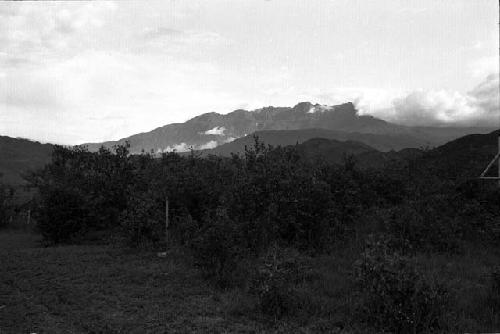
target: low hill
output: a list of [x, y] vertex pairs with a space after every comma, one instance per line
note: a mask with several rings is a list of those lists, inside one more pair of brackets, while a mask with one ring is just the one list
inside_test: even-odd
[[321, 138], [342, 141], [354, 141], [366, 144], [380, 151], [400, 150], [404, 148], [426, 146], [427, 142], [404, 134], [396, 134], [390, 135], [337, 131], [329, 130], [315, 128], [317, 129], [285, 130], [275, 130], [259, 131], [209, 150], [204, 150], [203, 153], [228, 156], [232, 153], [243, 153], [245, 146], [252, 146], [254, 142], [254, 135], [258, 137], [260, 141], [273, 146], [284, 146], [298, 144], [314, 138]]
[[[498, 143], [498, 139], [500, 135], [500, 129], [487, 134], [474, 134], [465, 136], [449, 142], [430, 151], [416, 161], [426, 170], [446, 178], [459, 179], [464, 179], [477, 178], [499, 151]], [[488, 176], [498, 176], [498, 163], [495, 163], [489, 171]]]
[[317, 158], [321, 158], [330, 163], [341, 163], [346, 156], [349, 155], [357, 156], [368, 153], [381, 153], [366, 144], [353, 141], [342, 141], [320, 138], [315, 138], [305, 141], [304, 143], [297, 145], [298, 153], [305, 158], [311, 160]]
[[49, 144], [42, 144], [38, 142], [20, 138], [13, 138], [5, 136], [0, 136], [0, 175], [1, 173], [0, 182], [16, 186], [26, 184], [22, 177], [22, 174], [29, 170], [40, 168], [50, 161], [53, 145]]

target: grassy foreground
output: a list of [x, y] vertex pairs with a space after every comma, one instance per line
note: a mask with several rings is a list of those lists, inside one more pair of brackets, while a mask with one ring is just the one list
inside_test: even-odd
[[[105, 246], [65, 246], [45, 248], [39, 246], [39, 237], [30, 233], [2, 231], [0, 235], [0, 333], [233, 333], [369, 333], [352, 316], [354, 304], [350, 275], [351, 266], [357, 254], [352, 249], [311, 260], [312, 277], [299, 288], [309, 299], [302, 314], [279, 320], [267, 318], [257, 311], [253, 300], [238, 289], [223, 291], [217, 289], [204, 279], [192, 264], [188, 256], [179, 252], [170, 252], [166, 258], [158, 258], [154, 252], [140, 252]], [[500, 316], [481, 304], [487, 292], [487, 273], [499, 258], [497, 254], [478, 253], [453, 257], [445, 256], [420, 259], [423, 267], [428, 273], [445, 279], [458, 298], [455, 311], [448, 321], [456, 323], [457, 331], [464, 330], [493, 332], [500, 323]]]
[[155, 333], [214, 332], [248, 332], [261, 330], [259, 326], [247, 319], [241, 320], [232, 318], [224, 312], [224, 300], [200, 278], [197, 272], [179, 260], [177, 255], [170, 254], [168, 258], [159, 258], [152, 252], [130, 253], [104, 246], [71, 246], [51, 248], [38, 248], [34, 235], [4, 232], [0, 234], [0, 333], [137, 333], [150, 332]]

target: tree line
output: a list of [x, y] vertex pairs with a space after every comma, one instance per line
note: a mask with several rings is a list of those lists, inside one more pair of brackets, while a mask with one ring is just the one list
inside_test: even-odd
[[165, 242], [165, 198], [169, 199], [170, 211], [169, 244], [187, 248], [206, 277], [222, 287], [247, 285], [258, 296], [263, 310], [279, 316], [293, 309], [296, 303], [289, 298], [294, 282], [301, 274], [301, 257], [335, 252], [336, 247], [353, 241], [364, 244], [362, 253], [353, 270], [364, 307], [372, 310], [366, 321], [379, 330], [425, 332], [443, 328], [442, 315], [450, 301], [449, 292], [443, 285], [428, 282], [415, 268], [412, 261], [416, 253], [458, 253], [470, 245], [479, 243], [492, 248], [499, 241], [500, 193], [496, 187], [473, 180], [456, 180], [428, 170], [425, 157], [376, 169], [358, 169], [354, 157], [345, 155], [342, 164], [330, 164], [321, 159], [311, 160], [302, 159], [294, 146], [282, 147], [267, 146], [256, 137], [253, 147], [246, 147], [244, 153], [225, 157], [214, 156], [202, 157], [193, 151], [185, 155], [175, 153], [129, 155], [128, 145], [91, 152], [84, 147], [71, 148], [55, 146], [50, 163], [42, 169], [31, 173], [28, 178], [30, 186], [38, 189], [37, 208], [34, 213], [38, 229], [48, 244], [82, 242], [89, 233], [103, 230], [108, 242], [119, 242], [128, 246], [153, 248]]

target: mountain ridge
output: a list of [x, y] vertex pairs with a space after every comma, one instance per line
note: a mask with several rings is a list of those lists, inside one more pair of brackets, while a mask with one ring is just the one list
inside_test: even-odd
[[149, 152], [161, 152], [174, 150], [181, 151], [187, 151], [191, 147], [196, 150], [212, 149], [256, 132], [270, 130], [290, 130], [319, 129], [362, 134], [368, 134], [390, 136], [386, 139], [403, 140], [393, 145], [395, 149], [410, 147], [417, 148], [423, 146], [437, 146], [448, 141], [469, 133], [485, 133], [493, 130], [493, 128], [419, 127], [409, 127], [388, 122], [369, 115], [360, 115], [353, 103], [349, 102], [333, 106], [328, 106], [306, 102], [301, 102], [292, 107], [277, 107], [269, 106], [249, 111], [242, 109], [238, 109], [226, 114], [211, 112], [196, 116], [183, 123], [173, 123], [158, 127], [150, 131], [136, 134], [114, 141], [84, 144], [92, 151], [96, 151], [102, 145], [109, 148], [115, 145], [123, 144], [127, 141], [131, 144], [131, 153], [139, 153], [143, 150]]

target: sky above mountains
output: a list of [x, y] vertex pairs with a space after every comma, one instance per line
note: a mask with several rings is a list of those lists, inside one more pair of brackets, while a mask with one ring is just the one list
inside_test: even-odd
[[292, 106], [301, 101], [324, 104], [337, 104], [352, 100], [360, 111], [393, 122], [409, 125], [481, 125], [500, 126], [499, 95], [499, 61], [498, 2], [493, 0], [386, 0], [382, 1], [350, 0], [286, 0], [132, 1], [0, 2], [0, 134], [68, 144], [116, 139], [174, 122], [181, 122], [205, 112], [227, 113], [238, 108], [253, 109], [265, 106]]

